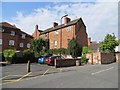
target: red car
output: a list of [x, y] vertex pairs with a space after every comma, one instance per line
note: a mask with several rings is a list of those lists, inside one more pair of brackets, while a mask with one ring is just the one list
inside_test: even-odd
[[56, 60], [61, 60], [65, 58], [61, 56], [52, 56], [47, 58], [46, 57], [45, 63], [48, 65], [54, 66], [54, 62], [56, 58]]

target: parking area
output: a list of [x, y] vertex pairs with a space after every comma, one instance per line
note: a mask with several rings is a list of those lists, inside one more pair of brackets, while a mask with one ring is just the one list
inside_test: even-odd
[[14, 64], [2, 67], [2, 77], [0, 79], [2, 82], [3, 83], [11, 82], [16, 81], [20, 81], [18, 80], [29, 78], [38, 76], [47, 74], [51, 74], [60, 72], [60, 69], [54, 68], [53, 66], [49, 66], [44, 64], [32, 63], [30, 66], [30, 68], [31, 72], [29, 73], [27, 73], [27, 64]]
[[[2, 84], [1, 84], [3, 88], [117, 88], [118, 86], [118, 64], [116, 63], [111, 63], [113, 64], [94, 65], [90, 65], [88, 64], [83, 66], [79, 66], [67, 67], [57, 68], [57, 69], [53, 67], [45, 65], [37, 64], [31, 64], [31, 71], [30, 73], [26, 73], [24, 69], [26, 66], [25, 64], [17, 65], [13, 65], [5, 67], [3, 67], [3, 73], [4, 77], [2, 77]], [[15, 75], [15, 71], [17, 73], [22, 70], [25, 72], [23, 73], [20, 72], [20, 73]], [[13, 68], [14, 66], [14, 71], [10, 68]], [[21, 73], [21, 75], [19, 74]], [[9, 71], [10, 70], [12, 71]]]

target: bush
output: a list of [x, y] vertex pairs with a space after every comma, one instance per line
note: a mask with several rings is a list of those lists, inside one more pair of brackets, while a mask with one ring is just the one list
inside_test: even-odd
[[57, 54], [61, 55], [59, 54], [67, 55], [67, 49], [63, 48], [58, 48], [60, 49], [50, 49], [48, 53], [48, 54], [52, 55], [50, 54], [54, 54], [59, 55]]
[[70, 41], [68, 44], [68, 51], [69, 55], [70, 55], [74, 58], [79, 57], [77, 56], [81, 56], [82, 51], [80, 46], [78, 44], [75, 38], [74, 38], [71, 40]]
[[29, 59], [31, 62], [35, 62], [34, 52], [32, 50], [28, 49], [27, 49], [23, 51], [23, 57], [25, 62], [27, 62]]
[[88, 59], [84, 56], [82, 56], [81, 59], [81, 63], [87, 63], [88, 61]]
[[15, 50], [9, 49], [5, 50], [4, 49], [3, 55], [4, 53], [5, 60], [6, 62], [11, 63], [12, 63], [12, 61], [15, 55]]

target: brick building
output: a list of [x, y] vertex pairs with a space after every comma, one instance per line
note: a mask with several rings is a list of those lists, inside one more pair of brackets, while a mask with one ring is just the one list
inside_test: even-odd
[[15, 49], [21, 51], [25, 49], [30, 48], [30, 41], [33, 37], [30, 35], [22, 31], [14, 25], [12, 25], [6, 22], [2, 22], [1, 24], [0, 22], [0, 52], [4, 51], [6, 49]]
[[[33, 37], [35, 38], [42, 37], [48, 39], [49, 39], [49, 41], [50, 49], [59, 48], [60, 48], [60, 43], [61, 39], [60, 37], [62, 36], [62, 44], [62, 48], [67, 48], [68, 46], [68, 42], [73, 38], [75, 38], [77, 41], [80, 47], [84, 46], [88, 46], [88, 36], [86, 31], [86, 27], [82, 19], [83, 18], [79, 18], [75, 20], [71, 21], [71, 19], [67, 17], [65, 17], [64, 20], [64, 24], [60, 25], [57, 24], [59, 23], [54, 22], [52, 27], [45, 30], [44, 31], [38, 30], [38, 25], [36, 25], [35, 30], [34, 34], [33, 32]], [[61, 34], [61, 29], [62, 31], [62, 35]]]

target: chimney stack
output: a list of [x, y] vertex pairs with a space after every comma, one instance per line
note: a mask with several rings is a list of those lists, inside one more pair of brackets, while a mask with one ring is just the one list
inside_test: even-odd
[[89, 36], [88, 41], [88, 46], [90, 46], [91, 42], [91, 38]]
[[53, 22], [53, 23], [53, 28], [59, 25], [57, 24], [59, 23]]
[[36, 25], [35, 28], [35, 30], [38, 30], [38, 25]]
[[66, 24], [71, 21], [71, 19], [67, 17], [65, 17], [64, 20], [64, 24]]

